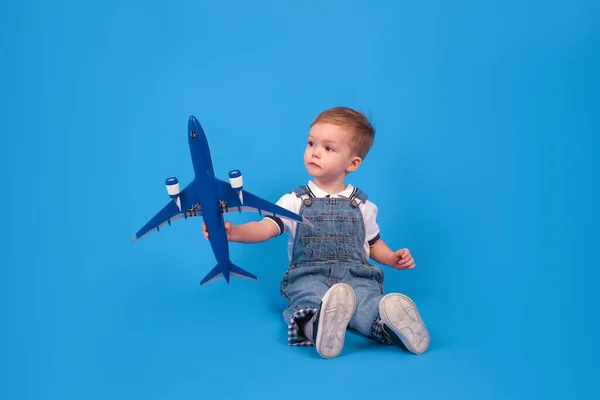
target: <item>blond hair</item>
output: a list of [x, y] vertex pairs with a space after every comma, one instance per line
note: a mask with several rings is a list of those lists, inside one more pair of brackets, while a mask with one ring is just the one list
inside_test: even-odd
[[312, 123], [311, 127], [319, 123], [327, 123], [351, 130], [352, 136], [351, 146], [354, 152], [362, 159], [364, 159], [372, 146], [374, 141], [375, 130], [366, 116], [362, 113], [347, 107], [335, 107], [324, 111], [319, 114]]

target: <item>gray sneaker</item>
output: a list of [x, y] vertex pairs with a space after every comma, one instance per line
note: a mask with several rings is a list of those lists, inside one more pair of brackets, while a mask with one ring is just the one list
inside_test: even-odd
[[339, 355], [344, 345], [346, 329], [354, 313], [356, 305], [356, 299], [354, 291], [349, 285], [342, 283], [334, 285], [327, 291], [322, 300], [320, 309], [313, 318], [313, 332], [312, 336], [316, 337], [315, 342], [317, 352], [324, 358], [333, 358]]
[[379, 305], [380, 316], [384, 324], [384, 332], [391, 341], [399, 346], [401, 342], [410, 352], [417, 354], [422, 354], [428, 347], [430, 343], [430, 335], [413, 301], [408, 297], [398, 293], [390, 293], [382, 298]]

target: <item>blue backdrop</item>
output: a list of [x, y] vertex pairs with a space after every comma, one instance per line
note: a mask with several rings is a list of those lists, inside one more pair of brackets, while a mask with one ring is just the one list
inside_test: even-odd
[[[335, 2], [233, 1], [229, 2], [159, 1], [47, 2], [27, 0], [2, 4], [4, 119], [10, 189], [10, 239], [2, 289], [4, 301], [2, 390], [12, 399], [329, 398], [340, 395], [397, 398], [591, 398], [600, 394], [590, 380], [598, 375], [598, 216], [598, 164], [600, 37], [598, 2], [589, 1]], [[375, 144], [360, 170], [347, 180], [367, 192], [378, 207], [382, 237], [394, 248], [409, 247], [418, 263], [415, 271], [386, 270], [385, 291], [401, 291], [414, 299], [433, 337], [429, 351], [420, 357], [349, 334], [341, 356], [323, 361], [313, 348], [287, 347], [278, 282], [287, 267], [286, 236], [256, 245], [231, 244], [232, 261], [259, 276], [260, 282], [222, 280], [200, 289], [199, 280], [216, 264], [209, 244], [202, 239], [201, 219], [181, 221], [132, 245], [131, 236], [168, 201], [164, 179], [176, 175], [184, 186], [193, 178], [186, 136], [187, 117], [195, 114], [207, 132], [216, 172], [223, 179], [235, 167], [243, 171], [245, 188], [272, 201], [309, 179], [301, 161], [310, 122], [322, 110], [340, 104], [366, 111], [377, 130]], [[230, 215], [234, 223], [260, 219], [257, 214]]]

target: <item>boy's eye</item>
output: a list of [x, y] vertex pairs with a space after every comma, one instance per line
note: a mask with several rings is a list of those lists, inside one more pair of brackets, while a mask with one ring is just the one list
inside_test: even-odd
[[313, 142], [311, 141], [309, 141], [308, 144], [309, 146], [313, 146]]
[[326, 146], [325, 148], [327, 152], [328, 150], [328, 152], [333, 150], [334, 149], [329, 146]]

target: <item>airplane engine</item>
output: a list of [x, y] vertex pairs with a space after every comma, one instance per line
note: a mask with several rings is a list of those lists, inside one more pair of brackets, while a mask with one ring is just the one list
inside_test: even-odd
[[241, 190], [243, 187], [243, 178], [241, 172], [238, 170], [234, 170], [229, 173], [229, 178], [232, 188], [236, 190]]
[[180, 190], [179, 184], [177, 178], [173, 177], [166, 179], [166, 188], [169, 195], [172, 199], [174, 199], [179, 196]]
[[180, 193], [180, 189], [179, 184], [177, 178], [173, 177], [166, 179], [166, 183], [165, 181], [167, 191], [169, 195], [176, 203], [180, 210], [181, 210], [181, 202], [179, 197]]
[[233, 189], [237, 192], [240, 199], [240, 201], [243, 205], [243, 178], [241, 172], [238, 170], [233, 170], [229, 172], [229, 177], [230, 183]]

